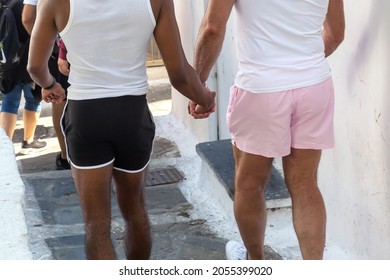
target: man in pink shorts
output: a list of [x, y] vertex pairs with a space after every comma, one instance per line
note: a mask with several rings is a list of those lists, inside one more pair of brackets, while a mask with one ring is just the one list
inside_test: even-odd
[[[323, 199], [317, 184], [317, 172], [321, 156], [321, 150], [334, 147], [333, 123], [334, 93], [330, 67], [326, 59], [342, 43], [345, 28], [343, 0], [304, 0], [300, 1], [238, 0], [210, 0], [201, 25], [196, 47], [194, 64], [202, 82], [206, 81], [212, 68], [218, 57], [223, 43], [226, 27], [231, 11], [234, 10], [234, 35], [238, 64], [238, 72], [230, 94], [230, 101], [227, 114], [227, 122], [231, 134], [235, 164], [235, 179], [234, 212], [243, 243], [235, 241], [229, 241], [226, 246], [227, 259], [264, 259], [264, 240], [266, 224], [266, 206], [264, 191], [270, 176], [273, 158], [282, 156], [285, 181], [292, 199], [293, 221], [303, 259], [322, 259], [326, 240], [326, 212]], [[190, 101], [189, 106], [190, 113], [196, 118], [208, 117], [208, 114], [197, 114], [202, 107]]]

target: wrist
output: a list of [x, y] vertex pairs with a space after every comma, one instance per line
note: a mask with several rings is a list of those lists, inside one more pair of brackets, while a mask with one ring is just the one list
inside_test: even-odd
[[51, 84], [50, 85], [45, 87], [43, 86], [41, 87], [45, 90], [50, 90], [55, 87], [56, 83], [56, 79], [52, 76], [52, 80], [53, 79]]

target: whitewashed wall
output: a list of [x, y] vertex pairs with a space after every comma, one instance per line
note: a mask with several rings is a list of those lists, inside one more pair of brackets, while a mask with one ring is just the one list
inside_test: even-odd
[[[172, 109], [172, 113], [181, 119], [186, 126], [190, 127], [199, 141], [210, 141], [220, 139], [226, 139], [230, 138], [227, 128], [225, 115], [229, 99], [229, 90], [233, 82], [237, 67], [236, 64], [231, 23], [229, 22], [224, 46], [219, 60], [212, 72], [208, 81], [208, 86], [213, 90], [217, 91], [217, 112], [206, 120], [193, 120], [187, 113], [187, 100], [174, 90], [172, 95], [173, 102]], [[193, 60], [194, 46], [196, 38], [198, 34], [199, 26], [204, 13], [205, 8], [207, 4], [207, 0], [175, 0], [175, 5], [176, 15], [182, 38], [182, 42], [188, 61], [192, 64]]]
[[320, 182], [327, 202], [329, 225], [329, 237], [333, 239], [356, 259], [390, 259], [390, 57], [389, 53], [390, 49], [390, 1], [384, 0], [345, 0], [347, 30], [344, 43], [330, 59], [333, 70], [336, 90], [336, 148], [324, 154], [320, 175]]
[[[326, 202], [328, 214], [328, 239], [343, 250], [346, 255], [354, 259], [390, 259], [390, 54], [390, 0], [345, 0], [346, 22], [347, 26], [345, 42], [329, 60], [333, 70], [336, 95], [335, 127], [336, 137], [336, 148], [324, 152], [319, 174], [319, 181]], [[194, 133], [199, 141], [207, 141], [230, 138], [226, 128], [225, 114], [228, 101], [229, 89], [233, 82], [236, 66], [232, 41], [233, 36], [229, 25], [223, 50], [212, 77], [209, 81], [209, 85], [218, 91], [218, 111], [210, 120], [194, 121], [186, 113], [186, 100], [177, 94], [173, 94], [173, 113], [185, 123]], [[196, 0], [175, 0], [178, 21], [187, 58], [192, 62], [194, 45], [206, 1]]]

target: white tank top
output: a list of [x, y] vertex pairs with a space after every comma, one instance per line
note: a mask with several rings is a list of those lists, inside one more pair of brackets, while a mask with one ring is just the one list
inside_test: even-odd
[[146, 69], [146, 56], [151, 37], [156, 24], [151, 5], [149, 0], [70, 0], [70, 13], [67, 25], [60, 34], [68, 51], [67, 58], [71, 66], [69, 81], [71, 85], [68, 90], [68, 99], [75, 100], [93, 99], [129, 95], [142, 95], [147, 93], [148, 87]]
[[256, 93], [274, 92], [303, 87], [319, 83], [330, 76], [330, 68], [324, 54], [324, 45], [321, 33], [328, 6], [328, 0], [237, 0], [234, 8], [235, 22], [235, 32], [238, 63], [238, 71], [235, 81], [236, 86], [245, 90]]

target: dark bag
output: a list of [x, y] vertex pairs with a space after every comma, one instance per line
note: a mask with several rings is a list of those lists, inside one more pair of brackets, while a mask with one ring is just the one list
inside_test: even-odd
[[6, 93], [12, 90], [17, 83], [22, 80], [21, 74], [23, 70], [26, 72], [28, 48], [28, 42], [21, 43], [19, 36], [19, 32], [17, 23], [13, 9], [14, 7], [20, 0], [15, 0], [7, 1], [1, 0], [0, 15], [0, 90], [2, 93]]

